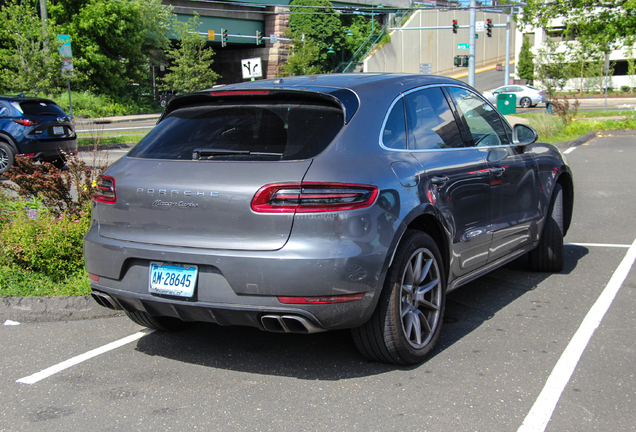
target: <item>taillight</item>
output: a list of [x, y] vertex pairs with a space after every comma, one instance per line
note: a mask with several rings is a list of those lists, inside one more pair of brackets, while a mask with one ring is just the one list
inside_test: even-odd
[[112, 177], [104, 175], [99, 175], [96, 186], [97, 187], [97, 191], [93, 197], [93, 200], [102, 203], [108, 204], [112, 204], [116, 203], [116, 194], [115, 179]]
[[322, 304], [341, 303], [355, 301], [359, 300], [364, 297], [365, 293], [358, 293], [354, 294], [334, 296], [312, 297], [299, 297], [279, 296], [278, 299], [281, 303], [288, 304]]
[[41, 120], [21, 119], [13, 119], [14, 122], [24, 126], [34, 126], [39, 124], [43, 122]]
[[378, 188], [374, 186], [354, 184], [331, 183], [286, 183], [264, 185], [255, 195], [252, 201], [252, 210], [258, 213], [290, 213], [327, 212], [353, 210], [368, 207], [374, 203], [378, 193]]

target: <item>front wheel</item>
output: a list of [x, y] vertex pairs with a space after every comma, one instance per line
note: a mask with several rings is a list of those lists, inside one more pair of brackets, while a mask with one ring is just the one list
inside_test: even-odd
[[171, 317], [155, 317], [143, 311], [135, 311], [131, 312], [125, 311], [126, 314], [132, 321], [141, 326], [167, 332], [184, 330], [194, 325], [192, 322], [186, 322], [179, 319]]
[[366, 324], [352, 330], [353, 339], [360, 352], [368, 359], [381, 362], [399, 364], [417, 364], [425, 360], [432, 350], [440, 334], [445, 304], [446, 281], [439, 249], [434, 241], [428, 234], [414, 230], [407, 230], [396, 252], [393, 263], [389, 269], [380, 299], [372, 317]]
[[520, 106], [523, 108], [527, 108], [531, 107], [532, 103], [531, 99], [527, 97], [523, 97], [520, 101]]

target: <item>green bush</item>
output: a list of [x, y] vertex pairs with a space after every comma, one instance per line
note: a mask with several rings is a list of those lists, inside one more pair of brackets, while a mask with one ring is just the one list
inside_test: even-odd
[[55, 282], [60, 282], [82, 271], [84, 267], [83, 254], [83, 237], [90, 225], [90, 214], [82, 211], [77, 220], [65, 214], [59, 217], [55, 217], [45, 208], [41, 208], [34, 211], [18, 211], [9, 215], [10, 223], [4, 223], [0, 232], [0, 263], [5, 267], [15, 267], [25, 270], [31, 270], [49, 278]]
[[539, 141], [543, 140], [547, 137], [555, 135], [559, 133], [563, 129], [564, 125], [562, 118], [558, 116], [543, 113], [533, 116], [530, 120], [530, 126], [534, 128], [539, 135]]
[[70, 277], [60, 282], [57, 282], [48, 277], [36, 272], [22, 269], [16, 266], [0, 266], [0, 296], [73, 296], [88, 295], [91, 291], [89, 278], [85, 271], [74, 274]]
[[626, 93], [631, 91], [631, 87], [629, 86], [621, 86], [621, 91], [625, 93]]
[[[106, 95], [97, 95], [87, 91], [85, 92], [71, 92], [74, 117], [96, 118], [114, 116], [121, 116], [137, 114], [146, 114], [160, 112], [161, 108], [156, 101], [152, 100], [152, 96], [145, 96], [129, 95], [117, 101]], [[59, 95], [49, 95], [48, 97], [54, 100], [65, 112], [70, 113], [68, 93], [63, 93]]]

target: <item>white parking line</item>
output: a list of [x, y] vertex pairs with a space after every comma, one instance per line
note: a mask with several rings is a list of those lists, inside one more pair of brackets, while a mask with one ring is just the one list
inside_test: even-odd
[[29, 376], [17, 380], [16, 383], [33, 384], [70, 367], [109, 351], [135, 341], [148, 334], [152, 333], [155, 330], [149, 329], [144, 329], [142, 331], [103, 346], [92, 350], [55, 365]]
[[629, 248], [633, 245], [623, 244], [614, 244], [592, 243], [564, 243], [564, 245], [569, 246], [573, 246], [594, 247], [600, 247], [619, 248]]
[[569, 148], [564, 151], [563, 150], [563, 154], [568, 154], [574, 151], [578, 147], [571, 147]]
[[556, 406], [594, 332], [601, 322], [630, 271], [636, 259], [636, 241], [634, 241], [603, 291], [584, 319], [582, 323], [568, 345], [548, 378], [542, 391], [517, 432], [544, 432]]

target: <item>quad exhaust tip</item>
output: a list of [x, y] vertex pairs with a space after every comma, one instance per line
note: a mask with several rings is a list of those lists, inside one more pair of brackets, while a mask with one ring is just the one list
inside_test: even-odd
[[279, 315], [269, 314], [261, 317], [261, 322], [266, 331], [278, 333], [296, 333], [305, 334], [322, 332], [326, 330], [319, 327], [312, 323], [304, 317], [292, 315]]

